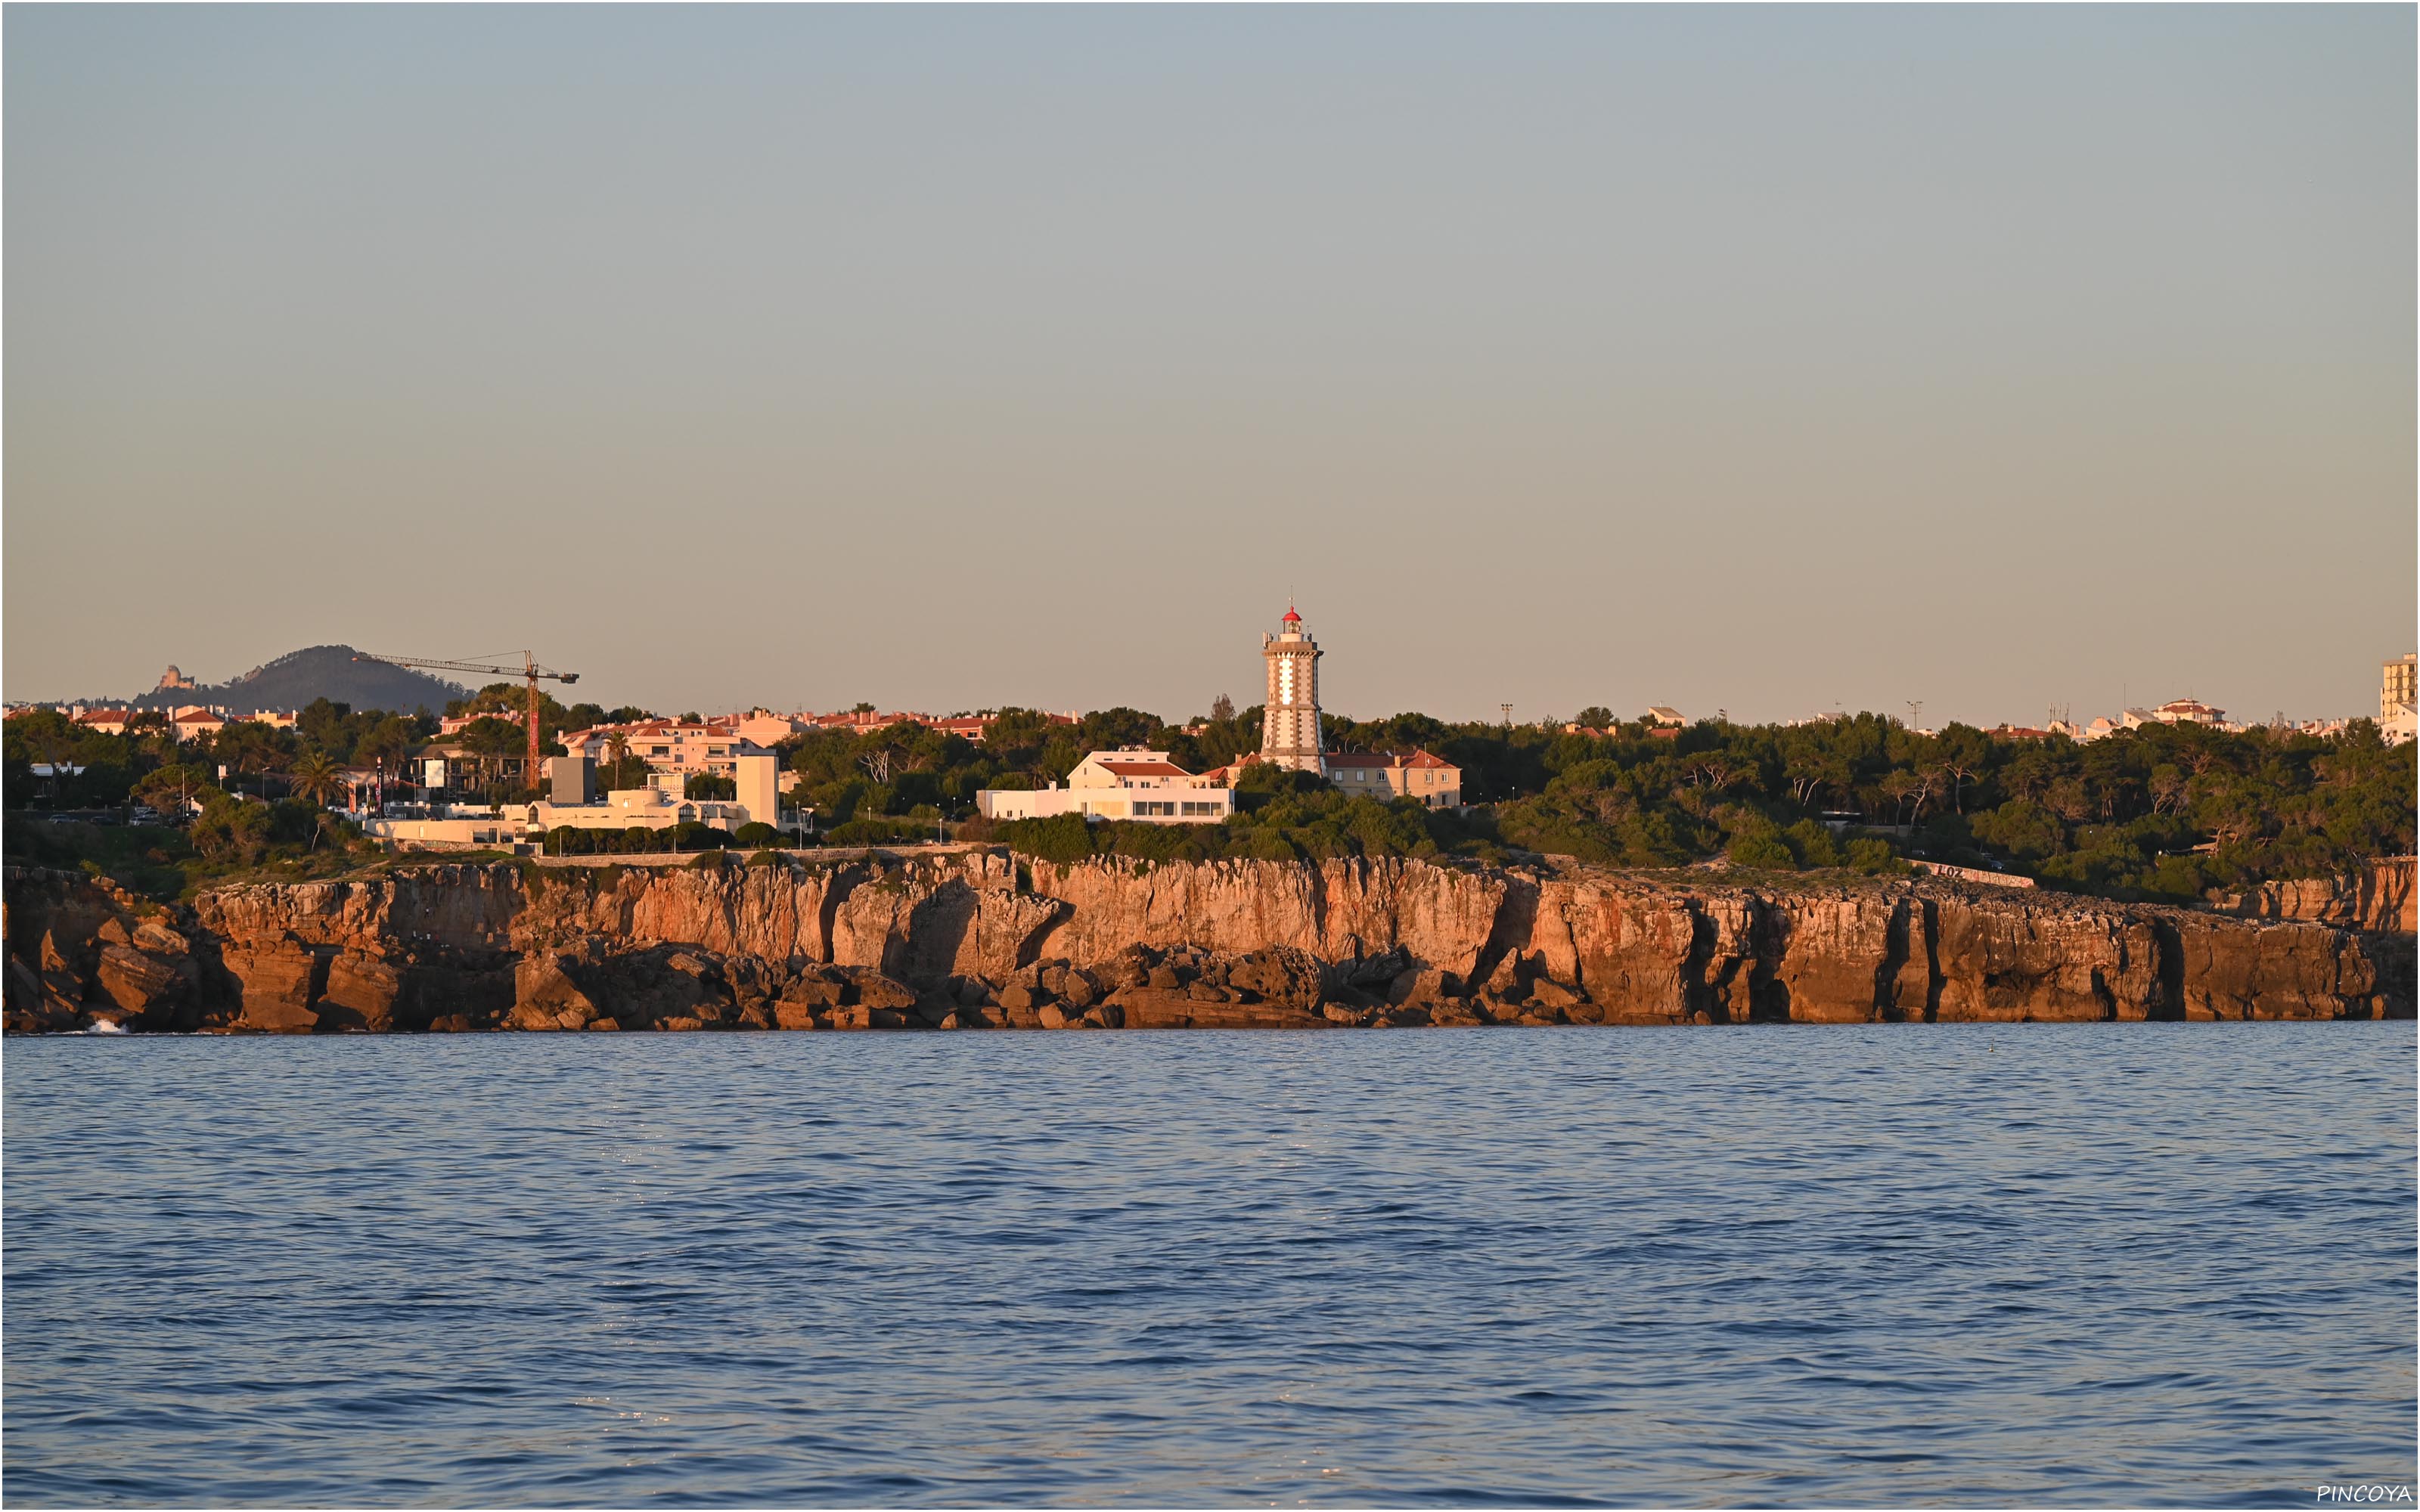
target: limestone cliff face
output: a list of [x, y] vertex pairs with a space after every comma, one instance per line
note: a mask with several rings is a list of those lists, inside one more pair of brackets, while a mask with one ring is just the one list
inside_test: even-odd
[[2420, 928], [2420, 892], [2415, 892], [2415, 860], [2409, 856], [2379, 859], [2358, 873], [2349, 876], [2272, 882], [2223, 901], [2219, 910], [2238, 917], [2314, 921], [2369, 931], [2412, 935]]
[[1061, 867], [1040, 862], [1031, 866], [1031, 891], [1062, 905], [1064, 915], [1049, 938], [1051, 950], [1083, 964], [1106, 961], [1132, 945], [1198, 947], [1218, 953], [1241, 954], [1274, 945], [1299, 949], [1325, 960], [1354, 960], [1403, 948], [1418, 960], [1467, 977], [1486, 945], [1509, 887], [1505, 874], [1391, 859], [1343, 859], [1309, 864], [1246, 860], [1163, 867], [1108, 859]]
[[2410, 1016], [2414, 1003], [2411, 940], [2312, 922], [2247, 918], [1927, 881], [1745, 887], [1694, 875], [1371, 860], [1154, 865], [1111, 859], [1059, 867], [979, 851], [906, 860], [804, 858], [675, 869], [429, 867], [349, 882], [227, 887], [172, 913], [85, 878], [19, 869], [8, 872], [8, 1026], [20, 1031], [89, 1026], [295, 1032], [515, 1028], [1089, 1026], [1533, 1023], [1915, 1022]]

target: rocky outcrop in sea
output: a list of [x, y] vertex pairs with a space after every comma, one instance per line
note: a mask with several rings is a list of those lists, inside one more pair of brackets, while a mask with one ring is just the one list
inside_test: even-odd
[[2380, 1018], [2413, 1016], [2413, 941], [2410, 933], [1919, 880], [1734, 882], [1705, 872], [1621, 872], [1556, 863], [1507, 868], [1390, 859], [1156, 865], [1109, 857], [1063, 867], [981, 850], [932, 856], [710, 856], [687, 868], [430, 864], [343, 882], [228, 887], [169, 909], [83, 875], [11, 867], [6, 874], [6, 1028], [14, 1033], [92, 1029], [278, 1033], [512, 1030], [1130, 1028]]

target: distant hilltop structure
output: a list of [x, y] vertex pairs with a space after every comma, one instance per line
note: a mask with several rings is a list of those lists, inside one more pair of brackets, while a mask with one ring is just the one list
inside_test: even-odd
[[442, 711], [448, 702], [466, 696], [468, 689], [426, 673], [380, 662], [357, 662], [351, 646], [328, 645], [306, 648], [284, 655], [222, 685], [206, 685], [170, 664], [153, 690], [129, 702], [132, 708], [168, 708], [201, 704], [236, 717], [258, 712], [301, 710], [320, 697], [359, 709], [378, 708], [404, 713]]

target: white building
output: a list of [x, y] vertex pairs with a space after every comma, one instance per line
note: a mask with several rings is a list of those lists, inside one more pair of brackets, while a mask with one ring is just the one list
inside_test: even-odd
[[[364, 821], [365, 833], [380, 840], [427, 844], [512, 844], [539, 832], [560, 827], [619, 832], [633, 827], [659, 829], [692, 821], [733, 833], [753, 821], [778, 826], [778, 761], [770, 753], [743, 754], [737, 762], [737, 800], [690, 800], [659, 786], [613, 791], [590, 803], [535, 802], [506, 804], [456, 817], [442, 805], [429, 816], [374, 817]], [[577, 762], [581, 757], [551, 758], [551, 763]]]
[[707, 722], [724, 726], [744, 742], [768, 749], [783, 740], [811, 727], [798, 715], [783, 715], [759, 708], [747, 713], [722, 717]]
[[2420, 730], [2420, 655], [2411, 654], [2382, 664], [2379, 723], [2383, 736], [2390, 745], [2413, 740]]
[[1079, 813], [1090, 819], [1131, 820], [1163, 824], [1218, 824], [1234, 811], [1234, 790], [1175, 765], [1165, 751], [1127, 748], [1089, 753], [1069, 774], [1066, 783], [1039, 790], [983, 790], [976, 795], [977, 810], [986, 818], [1001, 820], [1053, 817], [1064, 813]]
[[654, 719], [625, 726], [600, 726], [566, 733], [560, 737], [567, 753], [603, 763], [613, 760], [614, 735], [626, 737], [628, 754], [645, 764], [651, 771], [677, 779], [695, 775], [736, 777], [742, 756], [769, 754], [763, 746], [722, 722]]
[[2226, 725], [2226, 711], [2201, 702], [2195, 699], [2187, 698], [2167, 702], [2151, 712], [2151, 717], [2161, 722], [2172, 724], [2188, 723], [2217, 727]]

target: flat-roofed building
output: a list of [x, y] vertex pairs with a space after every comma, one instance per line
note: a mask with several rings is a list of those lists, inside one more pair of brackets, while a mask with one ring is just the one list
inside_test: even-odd
[[2398, 714], [2411, 712], [2420, 701], [2420, 687], [2415, 687], [2415, 676], [2420, 674], [2420, 654], [2408, 654], [2402, 657], [2382, 663], [2380, 717], [2381, 722], [2391, 719]]
[[561, 738], [566, 753], [604, 763], [613, 759], [613, 738], [617, 733], [627, 737], [629, 755], [641, 760], [656, 777], [681, 779], [696, 774], [737, 778], [741, 755], [769, 754], [764, 748], [723, 722], [657, 719], [623, 726], [599, 726], [565, 733]]

